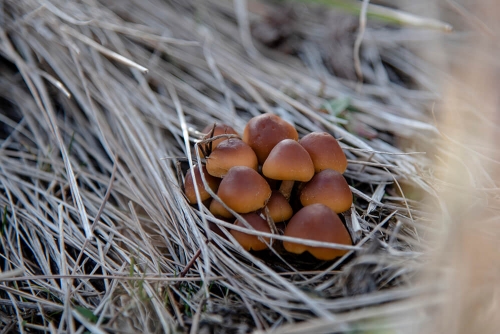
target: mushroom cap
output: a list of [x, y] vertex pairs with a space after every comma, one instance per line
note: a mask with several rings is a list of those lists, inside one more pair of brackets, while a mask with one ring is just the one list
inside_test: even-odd
[[316, 174], [306, 185], [305, 185], [300, 194], [300, 200], [302, 205], [306, 206], [317, 203], [322, 203], [337, 213], [344, 212], [350, 208], [353, 200], [352, 193], [347, 182], [341, 173], [330, 169], [326, 169]]
[[289, 139], [298, 140], [298, 134], [294, 126], [274, 114], [267, 113], [252, 118], [248, 122], [244, 129], [243, 137], [243, 141], [247, 143], [255, 152], [258, 158], [259, 164], [263, 164], [269, 154], [276, 144], [285, 139]]
[[293, 210], [291, 206], [284, 196], [278, 191], [273, 191], [271, 196], [266, 206], [268, 208], [271, 219], [275, 222], [282, 222], [288, 220], [293, 214]]
[[258, 172], [251, 168], [244, 166], [235, 166], [230, 169], [220, 184], [217, 195], [219, 196], [222, 201], [235, 211], [239, 213], [246, 213], [257, 210], [264, 207], [271, 195], [271, 188], [262, 176]]
[[[234, 230], [229, 231], [233, 236], [240, 244], [245, 250], [252, 250], [256, 251], [263, 250], [267, 248], [266, 244], [260, 240], [258, 236], [249, 234]], [[271, 233], [270, 228], [266, 220], [256, 213], [249, 213], [241, 215], [256, 231]], [[244, 223], [236, 219], [235, 225], [243, 227], [246, 227]], [[268, 242], [269, 242], [269, 238], [263, 238]]]
[[206, 165], [208, 173], [213, 176], [220, 177], [224, 177], [230, 168], [236, 166], [246, 166], [256, 170], [258, 169], [258, 163], [257, 158], [253, 150], [246, 143], [239, 139], [227, 139], [220, 143], [211, 153], [207, 158], [207, 162]]
[[[202, 201], [208, 200], [211, 196], [206, 190], [203, 184], [198, 165], [194, 165], [193, 168], [188, 170], [185, 176], [184, 187], [184, 192], [190, 204], [196, 204], [197, 200], [195, 191], [194, 186], [193, 174], [194, 174], [197, 185], [200, 195]], [[203, 174], [209, 186], [212, 191], [217, 192], [221, 179], [212, 176], [208, 173], [205, 165], [202, 165]]]
[[[303, 208], [296, 213], [289, 222], [284, 232], [285, 236], [307, 239], [324, 242], [329, 242], [347, 245], [352, 245], [352, 240], [346, 228], [336, 213], [326, 206], [322, 204], [314, 204]], [[336, 249], [321, 247], [314, 247], [296, 243], [284, 241], [283, 246], [289, 252], [297, 254], [301, 254], [306, 251], [310, 253], [316, 258], [320, 260], [331, 260], [347, 253], [347, 250]]]
[[327, 132], [312, 132], [303, 137], [299, 142], [306, 150], [309, 154], [313, 162], [316, 173], [326, 169], [332, 169], [343, 174], [347, 167], [347, 159], [343, 151], [335, 138]]
[[291, 181], [297, 181], [308, 182], [314, 175], [314, 165], [308, 153], [298, 142], [291, 139], [285, 139], [278, 143], [271, 151], [262, 168], [262, 173], [267, 177], [273, 179]]
[[[239, 136], [239, 134], [230, 126], [225, 124], [219, 123], [215, 123], [206, 126], [201, 132], [205, 134], [201, 140], [205, 140], [211, 138], [211, 132], [214, 128], [213, 137], [220, 135], [227, 134], [233, 134]], [[229, 138], [220, 138], [212, 141], [212, 150], [214, 150], [219, 144], [228, 139]], [[210, 147], [210, 142], [205, 144], [198, 144], [202, 146], [207, 149]], [[200, 156], [204, 157], [202, 152], [199, 148]]]
[[209, 211], [215, 216], [223, 217], [224, 218], [234, 218], [234, 216], [217, 200], [216, 199], [212, 199], [212, 200], [209, 207]]

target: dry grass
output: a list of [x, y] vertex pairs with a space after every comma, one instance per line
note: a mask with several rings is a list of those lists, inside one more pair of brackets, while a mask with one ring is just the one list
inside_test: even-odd
[[[4, 3], [0, 13], [0, 55], [8, 60], [1, 63], [0, 90], [3, 105], [0, 120], [4, 130], [0, 144], [1, 271], [0, 276], [0, 327], [25, 332], [107, 333], [164, 332], [274, 332], [283, 333], [357, 332], [381, 333], [404, 332], [429, 322], [428, 310], [445, 301], [444, 287], [432, 280], [416, 278], [430, 262], [439, 261], [434, 252], [443, 248], [432, 242], [450, 235], [435, 206], [449, 213], [450, 203], [442, 200], [444, 191], [456, 181], [445, 178], [451, 163], [434, 166], [428, 150], [445, 160], [468, 161], [462, 156], [436, 144], [448, 140], [442, 128], [436, 127], [431, 109], [442, 110], [443, 91], [436, 79], [437, 66], [419, 57], [407, 43], [427, 44], [440, 39], [441, 33], [404, 28], [396, 29], [369, 23], [364, 32], [359, 64], [366, 84], [330, 75], [340, 64], [326, 62], [334, 35], [340, 53], [349, 54], [342, 66], [354, 69], [352, 54], [356, 31], [334, 31], [329, 12], [302, 6], [293, 22], [292, 39], [299, 35], [298, 57], [262, 47], [250, 36], [249, 21], [263, 23], [262, 15], [271, 12], [267, 5], [249, 0], [247, 12], [244, 1], [136, 1], [132, 0], [68, 1], [23, 0]], [[346, 173], [355, 195], [355, 204], [345, 220], [356, 243], [347, 255], [333, 262], [321, 263], [271, 252], [256, 255], [243, 251], [227, 232], [228, 241], [208, 230], [208, 223], [215, 223], [225, 231], [236, 227], [214, 218], [204, 207], [190, 207], [182, 194], [181, 173], [198, 158], [191, 147], [199, 137], [196, 131], [215, 121], [223, 121], [241, 131], [249, 117], [265, 112], [274, 112], [294, 124], [302, 135], [311, 131], [327, 131], [340, 138], [350, 163]], [[479, 171], [484, 182], [475, 184], [483, 195], [496, 196], [495, 176], [485, 169]], [[473, 143], [465, 149], [475, 151], [474, 160], [480, 166], [486, 154]], [[349, 104], [349, 109], [322, 113], [320, 108], [333, 109], [341, 103]]]

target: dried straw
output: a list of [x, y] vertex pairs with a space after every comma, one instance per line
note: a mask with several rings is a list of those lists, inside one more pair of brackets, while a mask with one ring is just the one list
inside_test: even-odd
[[[438, 32], [426, 35], [408, 28], [394, 29], [378, 24], [365, 26], [358, 64], [366, 81], [364, 85], [329, 74], [318, 51], [330, 31], [317, 17], [326, 19], [330, 12], [302, 6], [294, 25], [305, 41], [301, 58], [264, 48], [250, 36], [249, 22], [262, 22], [262, 15], [271, 11], [270, 5], [249, 1], [169, 1], [101, 0], [97, 1], [25, 0], [3, 3], [0, 14], [0, 53], [3, 58], [0, 80], [0, 95], [6, 106], [0, 117], [4, 131], [0, 145], [0, 207], [3, 213], [1, 236], [0, 323], [24, 333], [33, 330], [74, 333], [139, 332], [221, 332], [274, 331], [284, 333], [369, 331], [378, 328], [404, 329], [427, 320], [420, 310], [443, 300], [432, 283], [416, 283], [414, 277], [428, 260], [427, 252], [435, 248], [427, 237], [443, 234], [430, 203], [401, 195], [409, 186], [436, 199], [438, 191], [429, 156], [423, 152], [439, 133], [429, 110], [441, 93], [431, 67], [403, 44], [408, 41], [433, 39]], [[271, 254], [267, 259], [243, 251], [227, 231], [240, 228], [214, 218], [205, 208], [189, 206], [182, 192], [181, 173], [200, 158], [191, 152], [199, 130], [214, 121], [226, 122], [241, 131], [249, 117], [270, 111], [295, 124], [301, 135], [313, 131], [328, 131], [340, 138], [350, 163], [346, 173], [357, 201], [345, 218], [356, 243], [345, 256], [332, 263], [309, 265]], [[349, 110], [340, 114], [318, 112], [331, 101], [348, 101]], [[422, 143], [404, 151], [395, 144], [394, 138], [416, 139]], [[210, 222], [220, 226], [228, 237], [227, 241], [207, 229]], [[408, 86], [393, 80], [393, 74], [405, 75]], [[252, 230], [248, 232], [260, 236], [270, 235]], [[288, 240], [272, 234], [274, 240]]]

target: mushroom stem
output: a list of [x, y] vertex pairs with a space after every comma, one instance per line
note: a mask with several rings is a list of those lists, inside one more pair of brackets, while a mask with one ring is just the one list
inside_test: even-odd
[[280, 193], [284, 196], [287, 201], [289, 201], [292, 189], [293, 189], [294, 183], [296, 181], [290, 180], [283, 180], [279, 189]]

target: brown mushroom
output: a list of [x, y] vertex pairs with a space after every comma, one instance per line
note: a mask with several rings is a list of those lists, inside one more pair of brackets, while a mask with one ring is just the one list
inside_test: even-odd
[[337, 213], [343, 212], [349, 209], [352, 203], [352, 193], [347, 182], [341, 173], [330, 169], [326, 169], [316, 174], [306, 185], [305, 185], [300, 194], [300, 200], [302, 205], [306, 206], [317, 203], [322, 203]]
[[[322, 204], [315, 204], [305, 207], [298, 211], [292, 218], [285, 229], [284, 235], [286, 236], [312, 240], [317, 241], [335, 243], [345, 245], [352, 245], [352, 241], [346, 228], [336, 213], [326, 206]], [[289, 252], [297, 254], [301, 254], [306, 251], [310, 253], [316, 258], [320, 260], [331, 260], [347, 253], [347, 250], [335, 249], [323, 247], [314, 247], [292, 242], [284, 241], [283, 246]]]
[[310, 157], [306, 150], [296, 141], [289, 139], [285, 139], [277, 144], [271, 151], [262, 168], [262, 173], [269, 178], [283, 181], [279, 191], [284, 195], [284, 197], [288, 200], [295, 181], [307, 182], [314, 176], [314, 166]]
[[207, 162], [206, 165], [208, 173], [213, 176], [224, 178], [230, 168], [236, 166], [246, 166], [258, 171], [258, 163], [257, 158], [253, 150], [245, 143], [241, 140], [236, 138], [231, 138], [220, 143], [211, 153], [207, 158]]
[[[206, 140], [216, 136], [229, 134], [239, 136], [239, 135], [231, 126], [224, 124], [219, 123], [215, 123], [205, 127], [201, 132], [205, 134], [201, 141]], [[205, 143], [199, 143], [199, 150], [201, 157], [205, 157], [204, 153], [208, 153], [206, 154], [210, 156], [210, 152], [214, 150], [219, 144], [228, 139], [229, 138], [224, 137]]]
[[271, 219], [276, 223], [285, 221], [289, 219], [293, 214], [293, 210], [291, 206], [284, 196], [278, 191], [273, 191], [271, 196], [266, 206], [267, 206]]
[[263, 114], [250, 119], [245, 127], [243, 135], [243, 141], [247, 143], [255, 152], [258, 158], [259, 164], [263, 164], [269, 154], [276, 144], [285, 139], [298, 140], [298, 134], [295, 128], [290, 124], [276, 115], [267, 113], [268, 114]]
[[258, 172], [251, 168], [244, 166], [235, 166], [230, 169], [220, 184], [217, 194], [225, 204], [238, 213], [246, 213], [254, 211], [264, 207], [271, 195], [271, 189], [266, 181]]
[[[249, 234], [234, 230], [229, 231], [233, 236], [240, 244], [246, 251], [251, 250], [258, 251], [263, 250], [267, 248], [266, 244], [260, 240], [258, 236]], [[266, 220], [256, 213], [250, 213], [246, 214], [241, 215], [246, 221], [251, 226], [257, 231], [271, 233], [270, 228]], [[236, 219], [235, 226], [246, 227], [244, 223]], [[269, 243], [269, 238], [263, 238], [267, 242]]]
[[[188, 170], [185, 176], [184, 187], [184, 192], [188, 200], [192, 204], [196, 204], [197, 202], [196, 194], [194, 186], [193, 173], [195, 176], [196, 183], [200, 194], [201, 201], [205, 201], [211, 197], [209, 193], [206, 190], [203, 184], [198, 165], [194, 165], [193, 168]], [[212, 176], [207, 172], [206, 167], [202, 165], [203, 174], [209, 186], [212, 191], [217, 192], [221, 179]]]
[[210, 204], [209, 209], [209, 210], [214, 216], [219, 217], [230, 219], [231, 218], [235, 219], [234, 218], [233, 214], [226, 209], [218, 200], [214, 199], [213, 198]]
[[342, 173], [347, 169], [347, 160], [343, 151], [335, 138], [331, 135], [325, 132], [312, 132], [303, 137], [299, 142], [306, 150], [309, 154], [313, 162], [316, 173], [326, 169], [332, 169]]

